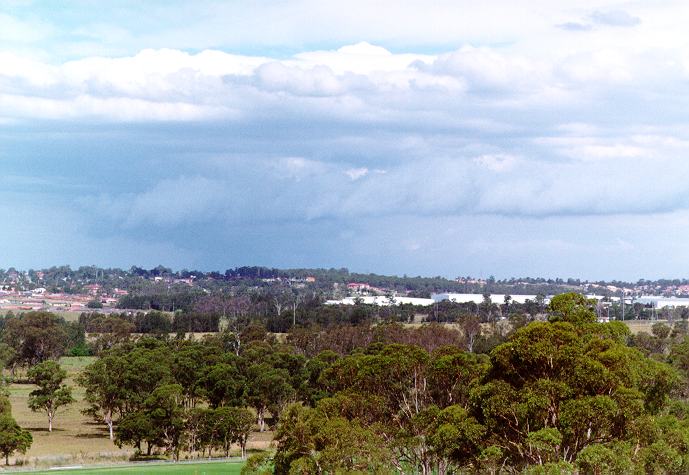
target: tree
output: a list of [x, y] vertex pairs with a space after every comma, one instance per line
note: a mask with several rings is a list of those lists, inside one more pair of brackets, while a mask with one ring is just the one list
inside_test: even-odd
[[671, 333], [672, 329], [671, 327], [663, 323], [659, 323], [652, 324], [652, 334], [658, 338], [663, 340], [669, 337]]
[[248, 439], [254, 426], [254, 422], [256, 419], [255, 415], [248, 409], [244, 408], [232, 408], [234, 412], [234, 419], [235, 423], [234, 432], [234, 441], [239, 444], [242, 458], [246, 459], [246, 450]]
[[553, 314], [550, 320], [560, 320], [574, 324], [591, 323], [596, 321], [595, 305], [595, 301], [589, 300], [583, 295], [576, 293], [565, 293], [554, 296], [550, 302], [550, 309]]
[[89, 406], [82, 412], [106, 424], [108, 428], [110, 440], [114, 442], [114, 434], [113, 427], [115, 414], [122, 411], [125, 394], [122, 378], [123, 372], [123, 359], [115, 355], [106, 354], [84, 369], [78, 378], [78, 383], [85, 388], [85, 398]]
[[183, 387], [184, 391], [186, 407], [195, 407], [198, 401], [204, 395], [203, 380], [204, 375], [213, 364], [221, 358], [221, 349], [216, 345], [208, 345], [188, 340], [177, 341], [173, 345], [173, 355], [171, 359], [171, 373], [172, 379]]
[[228, 456], [232, 443], [238, 443], [240, 447], [242, 459], [246, 457], [246, 445], [250, 434], [254, 424], [255, 418], [254, 414], [248, 409], [235, 407], [222, 407], [213, 411], [212, 415], [214, 428], [213, 433], [217, 439], [226, 456]]
[[34, 365], [48, 359], [58, 358], [63, 354], [67, 341], [63, 320], [50, 312], [28, 312], [18, 317], [11, 318], [7, 320], [3, 337], [3, 341], [12, 347], [15, 351], [13, 362], [22, 365]]
[[449, 466], [454, 465], [458, 467], [462, 467], [471, 462], [479, 453], [482, 439], [486, 432], [485, 427], [480, 424], [463, 408], [457, 405], [453, 405], [441, 410], [434, 405], [425, 411], [424, 418], [430, 416], [428, 425], [425, 432], [433, 454], [435, 455], [439, 473], [447, 473]]
[[223, 405], [237, 405], [242, 404], [246, 390], [246, 381], [235, 365], [224, 363], [219, 363], [208, 368], [207, 373], [201, 377], [201, 382], [205, 396], [212, 408], [216, 408]]
[[133, 445], [140, 450], [141, 441], [146, 441], [148, 445], [147, 454], [150, 454], [152, 446], [156, 446], [164, 449], [166, 453], [171, 455], [178, 461], [182, 439], [187, 429], [184, 408], [182, 404], [184, 399], [183, 390], [179, 384], [164, 384], [155, 388], [145, 401], [140, 409], [123, 417], [116, 429], [116, 443], [120, 446], [126, 443]]
[[139, 339], [133, 348], [116, 348], [114, 354], [122, 355], [123, 361], [120, 377], [122, 382], [123, 400], [122, 414], [136, 411], [142, 408], [146, 399], [158, 385], [172, 383], [171, 370], [172, 353], [167, 345], [160, 340], [148, 337]]
[[152, 426], [157, 430], [159, 439], [168, 454], [172, 454], [175, 459], [179, 458], [180, 443], [184, 432], [184, 418], [185, 412], [182, 404], [184, 399], [183, 390], [181, 386], [177, 384], [170, 384], [158, 387], [153, 392], [145, 401], [145, 410], [152, 422]]
[[288, 399], [294, 395], [294, 390], [290, 384], [290, 376], [287, 370], [274, 368], [265, 363], [250, 366], [249, 371], [247, 402], [256, 410], [259, 429], [262, 433], [265, 429], [265, 415], [268, 410], [278, 416], [282, 406]]
[[241, 475], [271, 475], [274, 473], [272, 460], [269, 454], [265, 452], [255, 454], [249, 457], [241, 470]]
[[90, 309], [99, 309], [103, 308], [103, 305], [100, 299], [95, 299], [88, 302], [87, 301], [86, 307]]
[[122, 447], [125, 443], [131, 445], [141, 452], [141, 443], [145, 441], [147, 445], [146, 455], [150, 455], [153, 447], [157, 441], [157, 432], [149, 415], [142, 410], [125, 415], [118, 423], [115, 433], [115, 443], [118, 447]]
[[4, 342], [0, 342], [0, 376], [5, 377], [5, 370], [10, 366], [10, 362], [14, 359], [16, 354], [16, 350], [11, 346]]
[[30, 381], [39, 387], [30, 393], [28, 404], [31, 410], [35, 412], [45, 411], [48, 417], [49, 432], [52, 432], [53, 420], [58, 409], [65, 405], [71, 404], [75, 400], [72, 396], [72, 388], [62, 383], [66, 377], [66, 373], [55, 361], [49, 360], [38, 364], [30, 369], [27, 375]]
[[23, 454], [30, 448], [33, 440], [30, 432], [21, 428], [9, 413], [0, 415], [0, 452], [5, 458], [5, 465], [9, 465], [9, 456], [15, 452], [19, 452]]
[[582, 473], [597, 475], [608, 474], [622, 474], [631, 472], [632, 463], [629, 457], [625, 452], [622, 447], [615, 447], [611, 448], [600, 444], [593, 444], [588, 446], [579, 453], [576, 461], [576, 465]]
[[471, 315], [463, 315], [458, 322], [461, 327], [466, 344], [466, 348], [468, 352], [473, 352], [475, 342], [477, 337], [479, 337], [481, 333], [481, 324], [479, 318], [475, 316]]

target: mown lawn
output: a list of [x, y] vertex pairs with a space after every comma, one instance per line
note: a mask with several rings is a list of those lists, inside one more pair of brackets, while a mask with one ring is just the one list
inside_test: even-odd
[[77, 475], [100, 474], [107, 474], [140, 475], [155, 474], [202, 475], [239, 474], [244, 462], [208, 462], [206, 463], [189, 463], [143, 464], [139, 466], [107, 467], [53, 470], [34, 472], [28, 472], [32, 474], [53, 474], [68, 473]]

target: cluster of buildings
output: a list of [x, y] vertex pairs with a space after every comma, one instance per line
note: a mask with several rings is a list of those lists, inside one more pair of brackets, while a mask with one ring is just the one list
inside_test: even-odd
[[0, 291], [0, 313], [13, 312], [35, 311], [68, 312], [82, 312], [88, 310], [88, 302], [99, 301], [104, 309], [115, 309], [119, 297], [127, 294], [125, 290], [115, 289], [112, 293], [105, 294], [97, 283], [85, 287], [85, 293], [79, 294], [55, 293], [47, 292], [45, 288], [36, 288], [32, 290], [18, 290], [14, 288], [7, 288]]

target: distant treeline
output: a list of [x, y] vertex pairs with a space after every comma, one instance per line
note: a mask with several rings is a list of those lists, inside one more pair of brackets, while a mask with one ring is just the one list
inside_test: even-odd
[[[45, 287], [48, 291], [74, 293], [83, 292], [86, 285], [99, 284], [105, 289], [126, 289], [136, 296], [142, 296], [157, 284], [165, 284], [173, 294], [180, 280], [188, 280], [193, 283], [194, 287], [214, 291], [245, 287], [282, 285], [281, 281], [305, 281], [307, 277], [313, 277], [316, 281], [309, 280], [307, 288], [332, 291], [333, 285], [359, 282], [399, 292], [410, 292], [412, 296], [427, 297], [432, 293], [444, 291], [473, 293], [556, 294], [572, 290], [581, 291], [584, 285], [594, 283], [600, 286], [599, 292], [610, 293], [604, 286], [627, 287], [646, 285], [652, 289], [689, 284], [687, 279], [662, 279], [655, 281], [641, 279], [635, 283], [619, 281], [587, 281], [574, 278], [563, 279], [528, 277], [497, 279], [491, 276], [484, 280], [473, 278], [469, 276], [454, 280], [438, 276], [431, 277], [411, 276], [390, 276], [371, 273], [355, 273], [346, 268], [332, 268], [328, 269], [310, 268], [283, 269], [260, 266], [244, 266], [231, 268], [224, 271], [176, 270], [160, 265], [150, 269], [134, 266], [127, 270], [115, 268], [101, 268], [93, 266], [83, 266], [76, 269], [65, 266], [22, 272], [14, 268], [0, 269], [0, 280], [7, 286], [18, 284], [23, 288]], [[133, 302], [131, 308], [143, 308], [145, 300]], [[151, 308], [156, 308], [157, 302], [150, 302]], [[183, 307], [185, 302], [179, 302], [178, 306]], [[169, 303], [161, 303], [161, 308]], [[161, 282], [154, 282], [157, 277]]]
[[219, 332], [219, 318], [218, 314], [212, 314], [192, 312], [178, 312], [171, 315], [163, 312], [151, 311], [152, 312], [122, 313], [116, 313], [107, 315], [99, 313], [82, 313], [79, 317], [79, 324], [83, 326], [85, 333], [110, 333], [114, 331], [120, 331], [124, 328], [129, 329], [129, 333], [154, 334], [177, 332]]

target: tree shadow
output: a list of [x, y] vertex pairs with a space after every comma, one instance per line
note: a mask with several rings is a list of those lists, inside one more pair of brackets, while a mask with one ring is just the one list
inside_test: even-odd
[[76, 438], [89, 439], [99, 439], [108, 438], [107, 434], [89, 433], [82, 433], [75, 435]]

